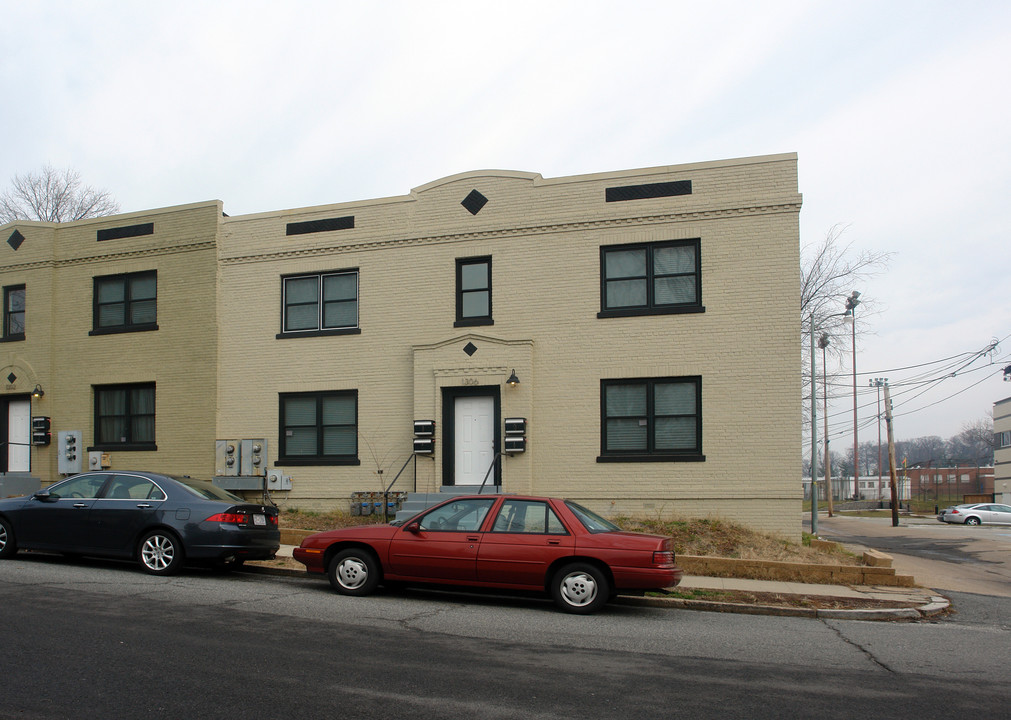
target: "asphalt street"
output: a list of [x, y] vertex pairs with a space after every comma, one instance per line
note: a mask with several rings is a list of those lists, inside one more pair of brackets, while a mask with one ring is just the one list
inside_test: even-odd
[[892, 526], [891, 518], [849, 516], [844, 514], [829, 518], [823, 514], [819, 519], [819, 536], [851, 546], [878, 549], [892, 556], [897, 571], [914, 576], [918, 584], [940, 590], [1011, 598], [1011, 526], [970, 526], [942, 523], [931, 517], [901, 517], [898, 528]]
[[[591, 617], [564, 615], [543, 599], [420, 591], [382, 593], [362, 599], [334, 595], [325, 580], [189, 570], [174, 578], [151, 577], [129, 564], [88, 560], [75, 562], [22, 554], [0, 563], [0, 674], [4, 679], [0, 715], [15, 718], [342, 717], [486, 718], [853, 717], [864, 713], [881, 718], [999, 716], [1004, 712], [1011, 645], [1003, 618], [884, 623], [771, 617], [617, 606]], [[958, 707], [940, 701], [958, 696]]]

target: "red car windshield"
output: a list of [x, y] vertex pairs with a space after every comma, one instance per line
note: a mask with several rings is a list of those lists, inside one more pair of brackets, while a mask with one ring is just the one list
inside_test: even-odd
[[590, 510], [576, 503], [566, 500], [565, 504], [573, 513], [587, 530], [592, 533], [596, 533], [620, 531], [619, 527]]

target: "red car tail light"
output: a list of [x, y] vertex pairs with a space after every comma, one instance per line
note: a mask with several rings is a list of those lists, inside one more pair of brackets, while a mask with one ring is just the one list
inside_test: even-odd
[[205, 522], [213, 522], [237, 524], [249, 524], [249, 515], [238, 513], [218, 513], [207, 518]]
[[653, 551], [653, 565], [669, 566], [674, 564], [674, 552], [669, 550], [665, 551]]
[[267, 518], [269, 523], [275, 526], [278, 526], [279, 522], [279, 517], [276, 515], [268, 515]]
[[953, 509], [950, 514], [954, 515], [956, 514], [960, 514], [958, 510], [957, 509]]

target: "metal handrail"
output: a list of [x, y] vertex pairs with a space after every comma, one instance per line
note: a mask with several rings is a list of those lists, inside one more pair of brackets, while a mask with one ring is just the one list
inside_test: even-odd
[[389, 492], [411, 461], [416, 459], [417, 455], [412, 453], [405, 462], [397, 474], [383, 493], [383, 514], [384, 522], [388, 522]]

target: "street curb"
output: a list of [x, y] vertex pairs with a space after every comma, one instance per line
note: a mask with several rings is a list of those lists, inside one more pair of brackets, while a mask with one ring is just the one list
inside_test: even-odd
[[912, 620], [939, 615], [949, 609], [950, 603], [946, 598], [934, 596], [928, 604], [916, 607], [904, 608], [826, 609], [770, 606], [675, 598], [620, 596], [615, 601], [621, 604], [661, 608], [668, 607], [714, 612], [814, 618], [819, 619], [842, 619], [876, 621]]
[[[841, 619], [879, 621], [914, 620], [938, 615], [948, 610], [951, 602], [941, 596], [932, 596], [930, 603], [918, 607], [886, 609], [875, 608], [861, 609], [824, 609], [784, 607], [674, 598], [626, 596], [619, 595], [614, 601], [618, 604], [644, 607], [675, 608], [701, 611], [789, 617], [802, 617], [820, 619]], [[236, 572], [250, 572], [258, 574], [293, 577], [315, 577], [304, 571], [260, 566], [248, 563]]]

